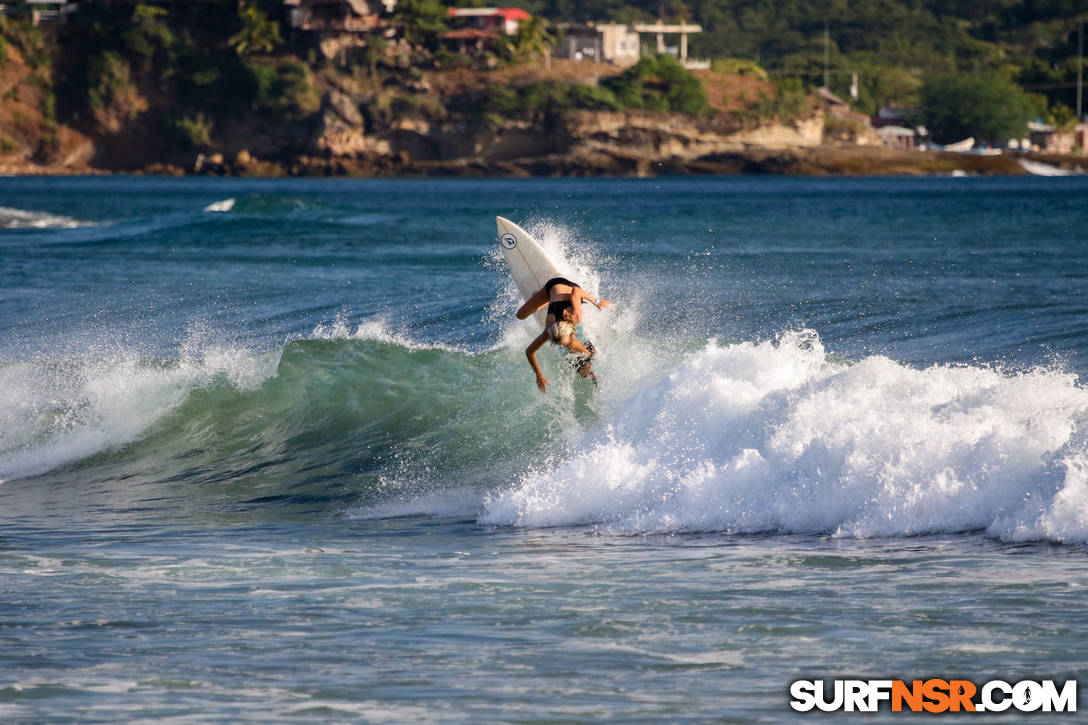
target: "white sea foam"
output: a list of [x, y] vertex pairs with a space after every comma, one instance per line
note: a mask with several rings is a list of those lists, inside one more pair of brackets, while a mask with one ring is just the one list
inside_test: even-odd
[[778, 532], [831, 532], [840, 536], [883, 536], [986, 529], [999, 538], [1088, 541], [1088, 441], [1082, 429], [1088, 418], [1088, 391], [1070, 374], [1043, 369], [1013, 374], [977, 366], [936, 366], [918, 370], [876, 355], [851, 366], [828, 360], [816, 334], [795, 331], [772, 343], [711, 344], [691, 355], [666, 376], [614, 405], [610, 424], [573, 442], [573, 452], [557, 463], [527, 472], [514, 487], [487, 495], [483, 523], [522, 526], [595, 525], [608, 532], [681, 531]]
[[311, 332], [308, 339], [319, 340], [352, 340], [378, 342], [394, 345], [412, 350], [440, 350], [464, 352], [451, 346], [435, 343], [425, 343], [412, 339], [407, 333], [393, 329], [386, 320], [379, 318], [371, 318], [356, 322], [352, 321], [346, 312], [340, 312], [330, 323], [318, 323]]
[[66, 464], [130, 443], [186, 398], [193, 389], [223, 380], [239, 389], [253, 389], [275, 373], [281, 351], [259, 355], [242, 349], [209, 343], [201, 332], [193, 332], [181, 347], [180, 358], [172, 362], [148, 361], [133, 353], [110, 351], [73, 361], [40, 360], [0, 367], [0, 482], [41, 474]]
[[314, 327], [308, 339], [331, 340], [361, 340], [383, 342], [407, 347], [414, 343], [405, 336], [393, 331], [385, 320], [376, 318], [368, 319], [358, 322], [352, 321], [347, 313], [341, 312], [329, 323], [320, 323]]
[[66, 229], [90, 226], [96, 226], [95, 222], [79, 220], [75, 218], [38, 211], [23, 210], [14, 208], [0, 207], [0, 228], [60, 229]]
[[230, 212], [234, 208], [236, 201], [233, 197], [227, 199], [214, 202], [205, 207], [203, 211], [211, 213], [217, 212], [220, 213]]

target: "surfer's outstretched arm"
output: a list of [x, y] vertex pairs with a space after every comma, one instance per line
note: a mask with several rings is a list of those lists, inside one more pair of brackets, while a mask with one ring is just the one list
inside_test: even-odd
[[595, 298], [590, 294], [579, 287], [575, 287], [571, 297], [573, 314], [575, 319], [573, 321], [578, 325], [581, 321], [581, 301], [585, 300], [599, 309], [605, 309], [612, 306], [611, 302], [602, 298]]
[[577, 325], [582, 322], [581, 303], [583, 299], [592, 300], [592, 298], [588, 295], [579, 287], [573, 287], [570, 300], [571, 304], [571, 314], [570, 321]]
[[587, 348], [579, 339], [572, 334], [568, 343], [563, 346], [575, 354], [588, 355], [592, 355], [594, 351]]
[[530, 365], [535, 373], [538, 387], [542, 393], [546, 392], [547, 380], [543, 374], [536, 358], [536, 353], [549, 339], [547, 331], [538, 335], [526, 349], [526, 355]]
[[582, 297], [588, 301], [600, 310], [614, 306], [611, 301], [601, 298], [594, 298], [587, 293], [583, 293]]
[[517, 319], [522, 320], [526, 319], [532, 314], [543, 307], [549, 300], [549, 293], [545, 288], [541, 288], [530, 297], [518, 310], [516, 314]]

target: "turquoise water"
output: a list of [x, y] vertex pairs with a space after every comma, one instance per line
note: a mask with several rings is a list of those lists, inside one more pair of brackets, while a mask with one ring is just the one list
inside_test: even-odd
[[[5, 722], [222, 721], [778, 721], [790, 719], [788, 684], [797, 677], [1079, 679], [1088, 664], [1082, 588], [1088, 584], [1088, 299], [1087, 180], [1074, 178], [511, 180], [243, 180], [112, 178], [0, 179], [0, 715]], [[595, 390], [543, 350], [549, 394], [539, 395], [522, 351], [538, 330], [512, 317], [518, 303], [494, 241], [497, 213], [523, 224], [590, 290], [617, 302], [611, 313], [587, 312], [586, 328], [601, 352]]]

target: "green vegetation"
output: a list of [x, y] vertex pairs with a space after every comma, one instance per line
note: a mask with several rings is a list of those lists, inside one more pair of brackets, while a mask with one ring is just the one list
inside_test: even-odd
[[872, 114], [881, 106], [918, 107], [923, 80], [934, 75], [957, 74], [999, 75], [1011, 79], [1026, 91], [1046, 94], [1046, 106], [1074, 107], [1079, 23], [1088, 21], [1088, 5], [1066, 0], [1000, 0], [996, 2], [970, 2], [966, 0], [664, 0], [580, 0], [530, 0], [518, 4], [552, 19], [584, 22], [591, 20], [652, 20], [662, 15], [666, 21], [685, 20], [701, 24], [704, 32], [689, 37], [691, 56], [715, 59], [748, 59], [776, 78], [798, 77], [809, 87], [822, 84], [826, 48], [830, 63], [829, 89], [847, 99], [854, 71], [858, 74], [857, 110]]
[[669, 55], [645, 59], [627, 69], [623, 74], [603, 81], [597, 86], [567, 81], [549, 80], [516, 87], [499, 85], [490, 88], [480, 107], [485, 118], [494, 123], [506, 118], [530, 120], [545, 120], [567, 110], [590, 110], [599, 111], [639, 109], [703, 116], [710, 113], [706, 95], [698, 79]]
[[482, 106], [485, 118], [494, 124], [505, 118], [515, 118], [533, 121], [546, 119], [566, 110], [618, 110], [622, 107], [611, 90], [563, 81], [552, 80], [516, 87], [498, 85], [490, 89]]
[[447, 5], [438, 0], [398, 0], [395, 19], [403, 28], [403, 37], [408, 43], [433, 50], [437, 48], [439, 34], [447, 30], [448, 7], [458, 5], [452, 2]]
[[130, 27], [123, 31], [123, 42], [133, 58], [137, 59], [141, 68], [146, 68], [155, 60], [158, 53], [163, 53], [167, 56], [158, 60], [168, 62], [175, 59], [169, 51], [175, 43], [175, 38], [165, 21], [167, 11], [160, 7], [141, 4], [137, 4], [133, 10]]
[[93, 132], [107, 126], [113, 130], [144, 113], [142, 122], [158, 129], [159, 135], [179, 149], [210, 148], [218, 121], [255, 112], [270, 121], [293, 122], [307, 117], [318, 111], [320, 99], [310, 67], [290, 56], [267, 56], [283, 44], [279, 24], [267, 12], [270, 6], [282, 11], [281, 3], [245, 2], [240, 8], [235, 1], [164, 6], [138, 3], [83, 3], [61, 29], [55, 54], [56, 78], [55, 118]]
[[300, 62], [288, 59], [274, 61], [248, 61], [243, 65], [255, 83], [254, 92], [252, 98], [255, 109], [274, 117], [289, 120], [299, 120], [317, 111], [320, 104], [320, 97], [312, 82], [312, 75], [306, 65]]
[[172, 127], [180, 144], [192, 149], [201, 150], [208, 148], [211, 144], [211, 132], [214, 124], [203, 114], [175, 119], [172, 123]]
[[361, 49], [358, 55], [358, 59], [368, 70], [369, 75], [376, 78], [378, 74], [378, 65], [385, 51], [389, 44], [387, 40], [380, 35], [375, 34], [373, 37], [367, 39], [365, 47]]
[[1077, 123], [1075, 113], [1066, 106], [1062, 105], [1051, 107], [1047, 115], [1047, 120], [1056, 127], [1059, 131], [1068, 133], [1073, 131]]
[[621, 106], [625, 108], [645, 109], [699, 116], [707, 115], [710, 110], [705, 91], [696, 77], [685, 69], [674, 57], [659, 54], [656, 58], [644, 58], [626, 70], [621, 75], [603, 82], [603, 86], [612, 92]]
[[767, 71], [752, 60], [741, 58], [715, 58], [712, 62], [712, 70], [717, 72], [751, 76], [767, 82], [769, 77]]
[[[8, 16], [0, 16], [0, 42], [5, 47], [1, 60], [8, 59], [7, 45], [10, 44], [18, 48], [27, 63], [32, 69], [37, 70], [41, 68], [49, 62], [53, 49], [45, 36], [39, 28], [32, 25], [30, 21], [27, 6], [18, 4], [10, 7]], [[21, 13], [18, 8], [24, 9]]]
[[733, 114], [742, 120], [759, 122], [772, 120], [787, 122], [810, 115], [813, 111], [813, 103], [807, 88], [799, 78], [774, 79], [773, 94], [760, 90], [755, 99], [748, 99], [745, 109], [736, 111]]
[[[716, 105], [743, 121], [792, 120], [812, 113], [812, 90], [823, 83], [826, 57], [829, 89], [868, 115], [885, 105], [914, 110], [941, 142], [971, 136], [997, 143], [1023, 135], [1027, 120], [1041, 117], [1066, 130], [1074, 124], [1077, 28], [1088, 19], [1088, 6], [1068, 0], [1002, 0], [990, 3], [944, 0], [556, 0], [511, 0], [534, 15], [514, 36], [493, 43], [480, 55], [461, 55], [438, 37], [449, 28], [449, 6], [482, 4], [483, 0], [400, 0], [388, 26], [396, 32], [363, 34], [363, 46], [328, 50], [327, 37], [301, 31], [288, 35], [282, 0], [217, 0], [193, 3], [130, 2], [82, 2], [65, 25], [44, 30], [31, 26], [25, 4], [16, 3], [14, 15], [0, 16], [0, 65], [20, 55], [43, 85], [25, 88], [53, 131], [62, 123], [92, 134], [122, 134], [135, 127], [179, 154], [210, 148], [239, 133], [306, 137], [325, 91], [338, 90], [362, 106], [370, 128], [379, 129], [407, 115], [426, 120], [548, 121], [569, 110], [642, 110], [706, 117], [713, 113], [702, 82], [668, 54], [645, 58], [617, 75], [588, 83], [511, 70], [515, 64], [538, 66], [554, 41], [554, 24], [565, 21], [687, 21], [702, 24], [704, 31], [689, 37], [690, 56], [711, 59], [713, 72], [748, 76], [735, 90], [722, 91], [729, 77], [706, 75]], [[522, 79], [517, 86], [489, 82], [492, 69]], [[470, 70], [438, 77], [423, 71]]]
[[830, 116], [825, 121], [823, 133], [825, 141], [830, 140], [842, 140], [846, 141], [856, 138], [866, 130], [866, 126], [860, 121], [852, 119], [846, 119]]
[[257, 5], [249, 4], [242, 7], [239, 11], [238, 15], [242, 28], [227, 41], [240, 56], [250, 53], [271, 53], [284, 43], [278, 26]]
[[1042, 114], [1044, 108], [1012, 82], [1002, 77], [991, 75], [958, 74], [932, 77], [926, 81], [921, 90], [923, 106], [926, 110], [926, 122], [935, 140], [939, 142], [952, 142], [971, 136], [995, 144], [1003, 145], [1009, 139], [1026, 137], [1026, 120]]
[[104, 51], [91, 57], [86, 73], [86, 104], [92, 108], [101, 108], [107, 106], [121, 89], [128, 87], [131, 83], [131, 69], [125, 58], [115, 51]]
[[510, 40], [506, 40], [506, 49], [511, 58], [517, 61], [523, 61], [544, 55], [555, 45], [556, 39], [549, 31], [547, 22], [542, 16], [534, 16], [527, 21], [521, 23], [515, 36]]

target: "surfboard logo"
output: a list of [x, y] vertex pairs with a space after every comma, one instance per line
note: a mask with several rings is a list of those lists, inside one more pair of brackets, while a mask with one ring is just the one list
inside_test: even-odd
[[517, 241], [516, 236], [510, 233], [504, 233], [500, 238], [500, 242], [504, 248], [509, 249], [513, 249], [517, 246]]

